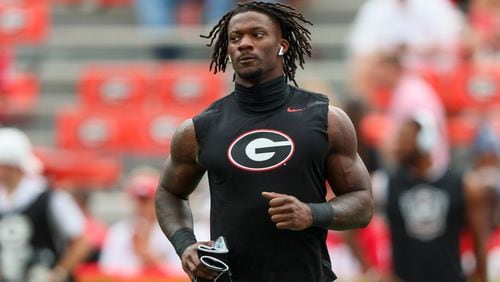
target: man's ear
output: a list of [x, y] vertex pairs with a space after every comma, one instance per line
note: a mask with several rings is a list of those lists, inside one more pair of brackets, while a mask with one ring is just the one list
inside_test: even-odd
[[280, 48], [278, 52], [278, 56], [283, 56], [285, 54], [283, 46], [280, 46]]
[[283, 38], [280, 42], [280, 46], [279, 53], [278, 55], [282, 56], [283, 55], [288, 51], [289, 45], [288, 41], [284, 39]]

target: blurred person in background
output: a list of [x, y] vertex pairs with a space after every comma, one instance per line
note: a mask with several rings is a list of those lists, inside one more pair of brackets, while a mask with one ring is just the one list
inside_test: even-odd
[[[493, 249], [499, 247], [494, 241], [500, 238], [500, 203], [500, 142], [498, 137], [489, 123], [485, 121], [479, 127], [472, 148], [472, 154], [470, 162], [470, 166], [466, 171], [466, 182], [469, 186], [474, 188], [482, 199], [484, 207], [484, 214], [482, 218], [485, 222], [486, 228], [485, 232], [489, 238], [488, 243], [488, 247]], [[466, 273], [471, 273], [475, 272], [477, 263], [473, 257], [472, 247], [476, 244], [470, 230], [466, 230], [462, 235], [462, 260]], [[489, 253], [488, 263], [490, 272], [489, 273], [491, 282], [499, 278], [493, 276], [499, 274], [498, 264], [494, 260], [499, 258]]]
[[33, 154], [31, 142], [23, 132], [15, 128], [0, 128], [0, 135], [0, 272], [1, 281], [23, 281], [58, 282], [67, 281], [74, 268], [85, 259], [89, 252], [89, 246], [84, 234], [84, 219], [80, 209], [69, 194], [60, 190], [54, 190], [47, 186], [47, 182], [41, 175], [41, 163]]
[[470, 185], [464, 178], [462, 174], [445, 168], [439, 171], [433, 170], [433, 159], [430, 152], [441, 141], [437, 123], [432, 114], [423, 109], [403, 121], [401, 125], [395, 149], [399, 166], [396, 170], [390, 172], [387, 189], [386, 213], [390, 228], [392, 247], [392, 262], [395, 281], [420, 282], [466, 281], [461, 265], [459, 243], [460, 233], [464, 227], [471, 231], [474, 242], [474, 253], [477, 264], [476, 271], [473, 275], [474, 281], [486, 281], [486, 255], [485, 251], [486, 229], [484, 217], [484, 204], [481, 191]]
[[103, 272], [113, 275], [122, 276], [130, 276], [139, 275], [147, 271], [154, 271], [166, 274], [177, 273], [182, 273], [175, 251], [163, 234], [159, 227], [156, 217], [154, 205], [154, 198], [159, 177], [159, 171], [149, 167], [141, 167], [132, 171], [125, 181], [125, 190], [133, 202], [133, 211], [131, 216], [113, 224], [108, 230], [106, 238], [104, 242], [99, 261], [99, 266]]
[[352, 122], [356, 133], [358, 145], [358, 152], [361, 158], [364, 162], [366, 166], [369, 173], [371, 174], [380, 168], [380, 158], [379, 153], [374, 145], [369, 143], [362, 138], [361, 123], [364, 118], [368, 114], [372, 111], [369, 105], [363, 99], [353, 98], [347, 102], [343, 107], [347, 115], [348, 115]]
[[385, 112], [389, 120], [389, 131], [381, 147], [382, 160], [385, 166], [393, 166], [395, 161], [394, 156], [390, 151], [393, 146], [396, 139], [397, 133], [403, 121], [414, 114], [416, 109], [424, 109], [433, 116], [437, 123], [441, 138], [439, 142], [431, 150], [431, 154], [433, 158], [432, 166], [434, 170], [442, 170], [448, 166], [450, 158], [448, 137], [447, 133], [446, 112], [443, 104], [434, 88], [420, 76], [409, 70], [403, 65], [401, 57], [398, 53], [391, 52], [379, 54], [375, 60], [374, 64], [374, 68], [370, 74], [373, 80], [372, 100], [375, 101], [372, 105], [381, 105], [379, 109]]
[[461, 34], [463, 27], [463, 16], [449, 0], [370, 0], [365, 2], [354, 20], [348, 40], [349, 63], [352, 71], [352, 86], [356, 93], [364, 97], [369, 89], [369, 76], [372, 70], [377, 68], [373, 64], [377, 54], [397, 50], [402, 57], [402, 62], [404, 66], [414, 70], [433, 68], [443, 71], [450, 71], [456, 63], [457, 50], [461, 39]]
[[73, 188], [69, 191], [82, 211], [85, 219], [85, 234], [90, 244], [91, 251], [87, 258], [86, 257], [85, 263], [97, 263], [100, 256], [100, 254], [107, 230], [107, 225], [94, 215], [90, 209], [89, 203], [89, 199], [91, 195], [92, 191], [90, 188]]
[[475, 186], [485, 189], [485, 197], [487, 200], [488, 212], [487, 214], [489, 229], [492, 230], [500, 224], [500, 162], [500, 142], [499, 138], [493, 130], [490, 124], [485, 123], [479, 126], [477, 135], [472, 146], [472, 159], [470, 168], [467, 177], [473, 178], [470, 182], [477, 183]]
[[472, 55], [473, 63], [483, 68], [497, 68], [500, 64], [500, 0], [473, 0], [470, 5], [470, 9], [467, 16], [468, 22], [468, 32], [466, 33], [465, 46]]

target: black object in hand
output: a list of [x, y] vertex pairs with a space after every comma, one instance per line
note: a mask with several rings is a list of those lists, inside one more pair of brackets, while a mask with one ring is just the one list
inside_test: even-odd
[[194, 280], [197, 282], [231, 282], [231, 274], [228, 262], [229, 249], [227, 247], [224, 236], [218, 237], [213, 246], [199, 245], [197, 250], [199, 259], [203, 263], [205, 267], [217, 273], [219, 275], [213, 280], [208, 280], [198, 277]]

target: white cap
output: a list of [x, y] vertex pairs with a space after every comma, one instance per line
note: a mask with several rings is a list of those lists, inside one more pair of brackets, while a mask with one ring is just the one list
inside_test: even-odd
[[33, 153], [32, 145], [27, 135], [17, 128], [0, 128], [0, 164], [16, 166], [23, 170], [25, 173], [32, 174], [39, 174], [42, 169], [42, 165], [40, 161]]

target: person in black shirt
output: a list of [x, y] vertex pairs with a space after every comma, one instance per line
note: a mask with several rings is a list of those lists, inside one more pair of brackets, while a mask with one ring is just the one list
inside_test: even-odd
[[17, 128], [1, 127], [0, 132], [0, 281], [8, 282], [33, 281], [40, 281], [61, 282], [74, 281], [73, 272], [78, 265], [83, 262], [90, 252], [88, 240], [84, 233], [84, 218], [78, 206], [67, 192], [60, 189], [52, 188], [49, 181], [42, 174], [43, 164], [34, 153], [33, 146], [27, 135]]
[[[288, 84], [289, 79], [295, 83], [296, 60], [302, 67], [305, 55], [310, 55], [309, 31], [301, 25], [309, 22], [291, 6], [259, 2], [245, 2], [228, 12], [206, 37], [215, 43], [211, 66], [214, 72], [225, 70], [227, 62], [231, 64], [235, 72], [235, 90], [229, 95], [215, 102], [203, 112], [182, 124], [175, 133], [157, 193], [156, 206], [160, 226], [175, 248], [189, 277], [213, 280], [218, 275], [201, 264], [197, 251], [198, 243], [194, 235], [191, 211], [188, 200], [204, 173], [208, 172], [211, 200], [211, 240], [223, 235], [229, 249], [228, 264], [232, 274], [232, 281], [304, 281], [323, 282], [336, 280], [326, 247], [327, 229], [342, 230], [367, 226], [374, 210], [369, 175], [364, 164], [358, 155], [355, 130], [347, 115], [338, 108], [329, 106], [328, 98], [324, 95], [310, 92]], [[330, 184], [336, 197], [326, 202], [326, 181]]]
[[401, 126], [395, 151], [398, 158], [398, 169], [390, 175], [388, 185], [388, 195], [386, 213], [389, 223], [392, 245], [393, 271], [398, 278], [408, 282], [434, 281], [439, 282], [450, 282], [467, 281], [461, 267], [459, 243], [460, 232], [467, 226], [473, 236], [476, 262], [475, 281], [486, 281], [485, 226], [485, 214], [483, 209], [482, 190], [462, 176], [462, 173], [449, 169], [435, 169], [430, 154], [431, 148], [437, 144], [440, 135], [436, 122], [428, 111], [416, 109], [414, 114], [407, 119]]

